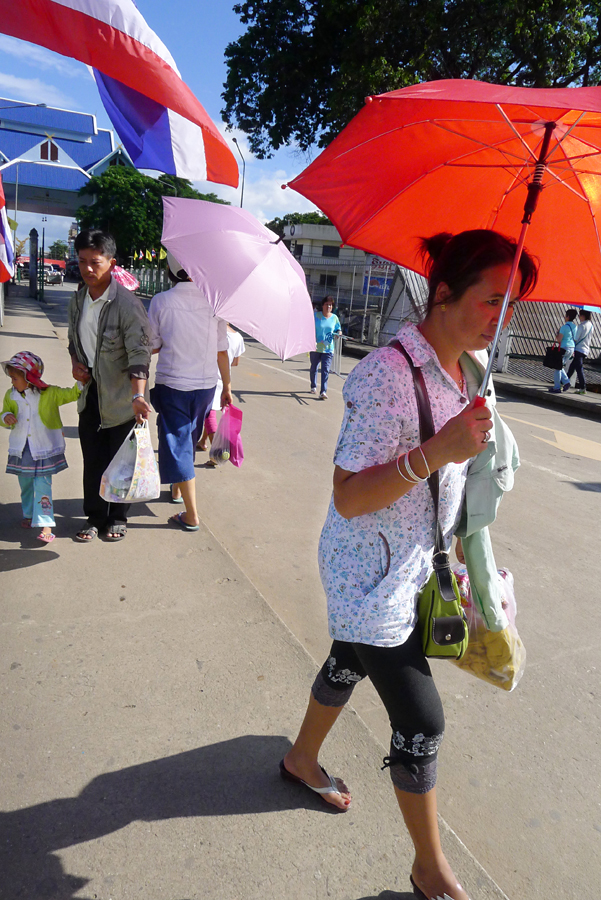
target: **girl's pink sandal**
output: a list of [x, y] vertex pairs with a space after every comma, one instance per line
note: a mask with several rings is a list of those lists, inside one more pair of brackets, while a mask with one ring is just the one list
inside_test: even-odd
[[52, 533], [40, 533], [37, 537], [38, 540], [45, 543], [50, 543], [55, 540], [55, 535]]

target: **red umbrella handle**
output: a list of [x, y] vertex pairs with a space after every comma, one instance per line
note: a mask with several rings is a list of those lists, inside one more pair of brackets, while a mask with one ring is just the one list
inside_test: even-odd
[[545, 132], [532, 181], [528, 185], [528, 192], [524, 208], [524, 214], [520, 236], [516, 248], [509, 279], [491, 348], [487, 365], [482, 383], [475, 401], [476, 406], [484, 405], [489, 381], [496, 351], [502, 330], [525, 241], [526, 233], [537, 204], [539, 195], [542, 188], [542, 180], [545, 169], [552, 134], [556, 126], [556, 122], [546, 122], [545, 127]]

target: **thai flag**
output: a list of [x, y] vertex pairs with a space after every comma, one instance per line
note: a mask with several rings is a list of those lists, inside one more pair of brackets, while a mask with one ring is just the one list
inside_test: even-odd
[[238, 186], [238, 166], [231, 150], [202, 106], [181, 78], [171, 54], [145, 21], [132, 0], [19, 0], [17, 12], [13, 0], [0, 0], [0, 31], [15, 37], [44, 46], [60, 54], [80, 60], [93, 68], [103, 102], [119, 136], [136, 165], [196, 180], [206, 180]]
[[1, 176], [0, 178], [0, 282], [6, 282], [14, 276], [14, 251], [11, 232], [7, 218], [5, 198], [3, 189]]

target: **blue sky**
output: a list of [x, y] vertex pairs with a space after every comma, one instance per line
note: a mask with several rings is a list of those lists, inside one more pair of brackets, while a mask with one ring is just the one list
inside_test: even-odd
[[[171, 0], [167, 3], [156, 0], [137, 0], [137, 6], [150, 26], [160, 37], [173, 55], [182, 77], [196, 95], [214, 121], [225, 131], [220, 114], [223, 103], [221, 95], [226, 74], [224, 51], [228, 43], [237, 39], [244, 29], [233, 9], [233, 0]], [[0, 34], [0, 96], [96, 114], [99, 127], [112, 127], [102, 105], [94, 82], [83, 64], [40, 47]], [[270, 160], [261, 161], [251, 156], [244, 133], [233, 132], [224, 135], [228, 141], [236, 135], [246, 161], [244, 206], [263, 222], [293, 211], [303, 212], [316, 208], [293, 190], [281, 190], [281, 184], [290, 180], [308, 164], [308, 160], [293, 148], [281, 150]], [[49, 217], [45, 227], [47, 244], [56, 239], [66, 239], [69, 221], [59, 217]], [[212, 191], [233, 204], [240, 204], [240, 190], [204, 182], [195, 184], [202, 191]], [[41, 228], [40, 216], [20, 213], [18, 217], [20, 238], [32, 227]], [[231, 144], [234, 155], [239, 159], [235, 145]]]

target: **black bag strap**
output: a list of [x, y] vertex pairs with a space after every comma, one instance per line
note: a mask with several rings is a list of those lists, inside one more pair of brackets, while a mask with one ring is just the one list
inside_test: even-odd
[[[439, 471], [435, 470], [428, 479], [428, 483], [434, 503], [436, 531], [434, 552], [432, 562], [442, 596], [447, 600], [454, 600], [455, 596], [452, 585], [449, 554], [444, 548], [444, 542], [439, 517], [439, 496], [440, 490]], [[431, 407], [427, 390], [421, 369], [415, 366], [410, 356], [400, 341], [396, 339], [389, 344], [402, 354], [408, 363], [412, 374], [417, 403], [419, 419], [420, 440], [422, 444], [434, 436], [435, 432]]]

